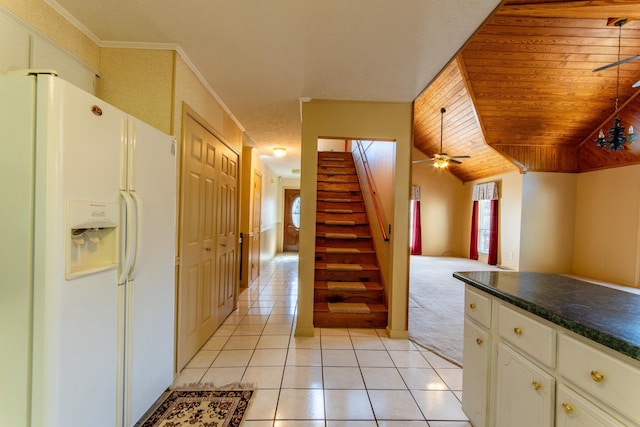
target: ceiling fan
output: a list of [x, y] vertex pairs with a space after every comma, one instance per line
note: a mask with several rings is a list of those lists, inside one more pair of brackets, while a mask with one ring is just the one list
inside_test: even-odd
[[[599, 67], [593, 70], [593, 72], [598, 72], [603, 70], [621, 65], [626, 63], [635, 61], [640, 59], [640, 55], [638, 55], [621, 60], [620, 61], [621, 39], [621, 27], [627, 23], [627, 19], [617, 19], [613, 24], [619, 28], [618, 47], [618, 61]], [[640, 80], [635, 83], [631, 86], [634, 88], [640, 87]]]
[[440, 151], [432, 156], [434, 157], [424, 159], [414, 160], [413, 163], [418, 163], [428, 161], [432, 161], [434, 166], [438, 168], [443, 168], [447, 167], [449, 163], [460, 164], [463, 162], [455, 159], [466, 158], [470, 158], [470, 155], [454, 156], [450, 156], [446, 153], [443, 153], [442, 143], [443, 141], [443, 117], [446, 110], [443, 106], [440, 111], [441, 113]]

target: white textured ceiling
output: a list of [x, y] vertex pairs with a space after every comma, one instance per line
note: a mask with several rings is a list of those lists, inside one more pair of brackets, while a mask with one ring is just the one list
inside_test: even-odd
[[[177, 43], [242, 126], [265, 162], [280, 176], [293, 177], [291, 169], [299, 168], [301, 128], [299, 98], [398, 102], [412, 102], [453, 56], [497, 5], [499, 0], [126, 0], [49, 0], [56, 9], [66, 11], [102, 42]], [[276, 146], [288, 147], [288, 155], [280, 159], [273, 158], [271, 150]]]

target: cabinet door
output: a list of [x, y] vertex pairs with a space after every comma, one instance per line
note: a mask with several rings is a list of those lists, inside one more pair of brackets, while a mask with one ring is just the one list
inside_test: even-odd
[[465, 319], [464, 324], [463, 368], [463, 385], [462, 406], [463, 410], [470, 420], [474, 427], [485, 427], [487, 414], [489, 385], [488, 381], [490, 353], [490, 336], [488, 332], [478, 326], [469, 319]]
[[621, 427], [624, 425], [614, 419], [592, 403], [582, 397], [563, 384], [558, 387], [556, 427]]
[[545, 372], [505, 344], [500, 344], [498, 349], [496, 414], [496, 427], [545, 427], [554, 425], [554, 415], [555, 381], [553, 377]]

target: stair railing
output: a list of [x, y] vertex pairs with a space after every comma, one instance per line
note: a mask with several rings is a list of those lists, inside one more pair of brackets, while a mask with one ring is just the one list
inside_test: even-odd
[[387, 231], [378, 199], [377, 193], [374, 186], [372, 174], [367, 160], [366, 153], [362, 146], [362, 141], [358, 140], [355, 140], [356, 146], [359, 152], [363, 165], [363, 169], [366, 176], [367, 184], [372, 201], [378, 225], [379, 225], [384, 241], [389, 241], [389, 236], [390, 230]]

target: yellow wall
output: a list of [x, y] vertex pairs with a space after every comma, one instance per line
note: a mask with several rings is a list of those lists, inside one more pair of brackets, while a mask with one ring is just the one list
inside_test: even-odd
[[33, 27], [50, 39], [55, 42], [94, 69], [100, 70], [100, 47], [86, 36], [49, 6], [41, 0], [0, 0], [0, 5], [12, 13], [20, 19]]
[[127, 49], [116, 48], [102, 48], [101, 75], [97, 82], [96, 95], [113, 105], [158, 129], [168, 134], [172, 134], [173, 94], [173, 73], [175, 52], [170, 50]]
[[[396, 142], [391, 141], [361, 141], [360, 145], [364, 156], [371, 174], [370, 178], [373, 192], [375, 192], [375, 199], [382, 216], [382, 225], [388, 233], [388, 218], [392, 216], [395, 188], [394, 189], [395, 161]], [[359, 150], [355, 141], [353, 141], [351, 150], [352, 150], [361, 185], [367, 193], [370, 191]], [[380, 225], [374, 209], [368, 209], [369, 221], [371, 225], [372, 229], [379, 229]], [[365, 201], [373, 202], [370, 195], [365, 193]], [[389, 246], [377, 240], [377, 247], [384, 245]]]
[[576, 201], [576, 174], [529, 172], [523, 176], [522, 208], [522, 222], [520, 242], [520, 271], [531, 271], [553, 273], [571, 273], [573, 256], [575, 211]]
[[387, 264], [380, 267], [390, 272], [384, 278], [389, 298], [389, 324], [387, 330], [391, 338], [404, 338], [408, 337], [407, 318], [408, 284], [408, 246], [410, 170], [412, 105], [408, 103], [376, 103], [318, 100], [302, 103], [302, 137], [301, 194], [302, 202], [299, 262], [299, 306], [296, 328], [296, 335], [313, 335], [313, 300], [317, 158], [317, 143], [319, 138], [382, 139], [396, 141], [395, 174], [395, 193], [393, 197], [393, 208], [388, 219], [393, 229], [389, 245], [389, 256], [379, 258]]
[[412, 184], [420, 187], [420, 201], [422, 240], [422, 255], [431, 256], [468, 256], [468, 251], [464, 252], [462, 241], [462, 230], [460, 226], [468, 215], [464, 209], [465, 205], [462, 199], [465, 192], [465, 188], [462, 182], [446, 170], [434, 168], [431, 161], [412, 164]]
[[182, 131], [182, 116], [183, 102], [199, 114], [218, 134], [228, 146], [238, 153], [242, 152], [243, 131], [198, 78], [194, 72], [180, 55], [176, 55], [175, 68], [175, 81], [173, 125], [173, 134], [179, 136]]
[[640, 165], [630, 166], [580, 174], [577, 178], [577, 186], [574, 257], [573, 262], [573, 272], [579, 275], [634, 287], [639, 287], [638, 275], [640, 260], [639, 246], [640, 242]]
[[273, 258], [277, 250], [277, 246], [279, 229], [279, 218], [278, 214], [280, 187], [280, 183], [278, 177], [274, 175], [273, 171], [265, 165], [261, 164], [262, 182], [262, 198], [261, 221], [261, 242], [260, 255], [261, 265]]

